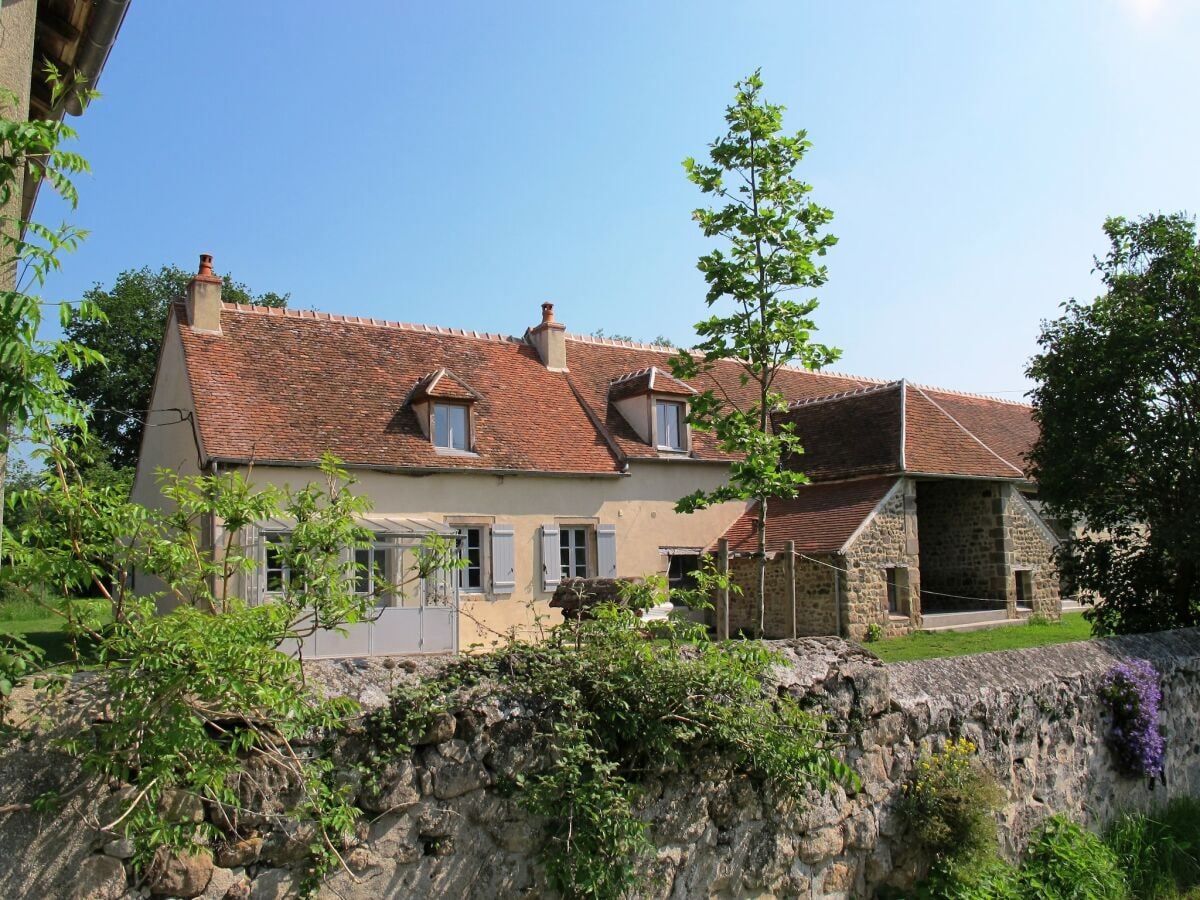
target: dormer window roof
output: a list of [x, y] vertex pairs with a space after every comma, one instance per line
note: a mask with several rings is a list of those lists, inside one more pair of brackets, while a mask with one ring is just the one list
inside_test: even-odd
[[668, 372], [656, 366], [646, 368], [627, 373], [612, 381], [609, 386], [609, 399], [613, 401], [648, 394], [685, 397], [696, 395], [697, 391], [686, 383], [676, 378]]
[[481, 399], [479, 395], [447, 368], [440, 368], [420, 379], [410, 392], [407, 402], [412, 403], [434, 400], [446, 400], [470, 403]]

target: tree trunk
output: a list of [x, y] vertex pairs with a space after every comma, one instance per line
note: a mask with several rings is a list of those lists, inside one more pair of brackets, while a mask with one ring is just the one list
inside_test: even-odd
[[[0, 452], [0, 560], [3, 560], [3, 537], [5, 502], [6, 495], [5, 490], [6, 486], [7, 460], [8, 452]], [[8, 435], [8, 420], [6, 416], [0, 415], [0, 435]]]
[[757, 637], [761, 639], [765, 638], [765, 587], [767, 559], [766, 554], [766, 523], [767, 501], [765, 497], [760, 500], [758, 523], [758, 631]]

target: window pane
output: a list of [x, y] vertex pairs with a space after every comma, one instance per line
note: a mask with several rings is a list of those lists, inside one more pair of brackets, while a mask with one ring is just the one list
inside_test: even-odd
[[435, 405], [434, 412], [434, 436], [433, 441], [436, 446], [445, 447], [449, 447], [449, 432], [450, 428], [449, 415], [450, 407], [442, 404]]
[[460, 546], [461, 557], [467, 561], [467, 566], [460, 570], [459, 581], [461, 588], [478, 590], [482, 588], [482, 528], [463, 528], [464, 538]]
[[355, 592], [361, 594], [371, 593], [372, 588], [371, 570], [372, 564], [372, 555], [371, 550], [364, 548], [359, 548], [354, 551], [355, 571]]
[[467, 409], [462, 406], [453, 406], [448, 408], [450, 413], [450, 446], [456, 449], [467, 450]]
[[683, 405], [678, 403], [665, 401], [656, 401], [657, 437], [658, 446], [667, 447], [674, 449], [683, 449], [682, 433], [683, 429]]

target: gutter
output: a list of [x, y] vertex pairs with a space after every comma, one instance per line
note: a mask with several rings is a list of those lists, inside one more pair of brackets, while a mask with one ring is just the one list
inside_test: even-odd
[[81, 40], [81, 48], [77, 51], [74, 68], [77, 75], [71, 88], [60, 102], [62, 109], [74, 116], [81, 115], [84, 108], [81, 92], [83, 88], [94, 88], [102, 72], [128, 10], [131, 0], [97, 0], [87, 31]]
[[[81, 37], [72, 71], [59, 73], [63, 77], [71, 76], [71, 85], [63, 94], [55, 108], [51, 112], [51, 119], [57, 121], [66, 113], [76, 117], [84, 112], [83, 91], [96, 87], [132, 0], [97, 0], [86, 30]], [[27, 169], [21, 200], [21, 218], [23, 222], [31, 219], [43, 179], [31, 179]], [[24, 237], [23, 225], [20, 237]]]
[[[502, 469], [487, 468], [402, 466], [354, 463], [343, 461], [341, 465], [350, 470], [375, 471], [416, 476], [427, 476], [441, 474], [475, 474], [497, 476], [567, 478], [585, 478], [614, 479], [628, 477], [628, 472], [588, 472]], [[290, 468], [317, 468], [320, 460], [298, 460], [211, 456], [207, 458], [210, 464], [220, 463], [224, 465]]]

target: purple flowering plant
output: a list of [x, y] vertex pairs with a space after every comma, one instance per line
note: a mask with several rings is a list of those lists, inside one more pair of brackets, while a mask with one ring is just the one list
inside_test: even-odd
[[1101, 683], [1101, 697], [1108, 703], [1111, 720], [1108, 742], [1120, 768], [1126, 775], [1154, 777], [1162, 776], [1165, 750], [1163, 736], [1159, 726], [1161, 695], [1157, 673], [1149, 662], [1142, 660], [1133, 660], [1115, 665], [1105, 676]]

